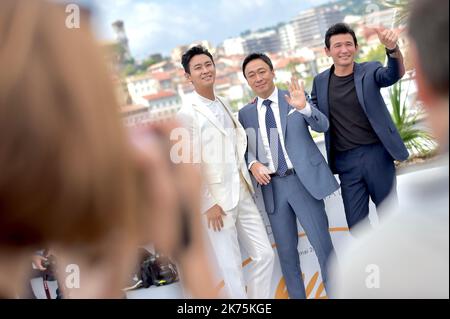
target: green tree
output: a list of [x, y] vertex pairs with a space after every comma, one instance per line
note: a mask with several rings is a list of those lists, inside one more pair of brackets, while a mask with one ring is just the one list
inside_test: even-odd
[[131, 64], [126, 64], [123, 69], [123, 71], [122, 71], [125, 76], [130, 76], [135, 75], [138, 71], [137, 67], [135, 65]]
[[[309, 76], [305, 78], [301, 77], [301, 75], [298, 75], [299, 81], [303, 81], [306, 92], [311, 92], [314, 78], [313, 76]], [[278, 89], [285, 90], [289, 90], [289, 86], [288, 83], [280, 82], [276, 82], [275, 85], [276, 85]]]
[[312, 90], [313, 82], [314, 78], [313, 76], [309, 76], [305, 78], [301, 78], [301, 79], [304, 83], [304, 87], [306, 92], [311, 92]]
[[230, 106], [233, 112], [238, 112], [239, 110], [239, 106], [241, 105], [245, 105], [251, 102], [254, 98], [254, 96], [252, 92], [248, 90], [246, 90], [242, 99], [239, 99], [230, 101]]
[[[424, 157], [436, 149], [436, 143], [429, 133], [423, 130], [418, 127], [419, 122], [425, 117], [425, 111], [419, 106], [417, 106], [417, 112], [413, 112], [411, 107], [407, 107], [407, 98], [402, 99], [402, 82], [398, 82], [390, 88], [389, 92], [392, 109], [391, 116], [398, 130], [403, 141], [411, 154], [417, 154]], [[406, 98], [409, 92], [409, 86], [406, 92]]]
[[299, 77], [300, 75], [296, 68], [298, 64], [298, 63], [292, 61], [290, 62], [289, 62], [286, 68], [293, 76], [295, 76]]
[[288, 90], [289, 88], [287, 83], [281, 82], [276, 82], [275, 84], [278, 89], [283, 90]]
[[139, 69], [143, 70], [147, 70], [149, 66], [150, 66], [156, 63], [156, 61], [154, 59], [150, 58], [143, 60], [142, 62], [139, 66]]
[[358, 62], [378, 61], [384, 64], [386, 60], [386, 54], [385, 47], [381, 44], [375, 48], [370, 50], [365, 56], [361, 56], [358, 58]]

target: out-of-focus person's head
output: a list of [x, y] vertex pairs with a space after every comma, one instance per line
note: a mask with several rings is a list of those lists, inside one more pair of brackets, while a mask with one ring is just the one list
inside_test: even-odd
[[205, 88], [209, 88], [213, 87], [215, 80], [216, 75], [216, 71], [214, 62], [213, 58], [211, 54], [207, 49], [202, 46], [194, 46], [188, 50], [183, 54], [181, 62], [185, 71], [185, 76], [187, 80], [191, 82], [197, 90], [201, 90]]
[[448, 131], [449, 127], [448, 118], [449, 76], [449, 1], [445, 0], [416, 0], [412, 2], [409, 23], [409, 33], [412, 40], [412, 55], [416, 72], [416, 79], [418, 87], [418, 98], [423, 101], [428, 113], [429, 120], [434, 134], [440, 143], [442, 147], [448, 147]]
[[275, 88], [275, 82], [274, 84], [275, 74], [273, 64], [269, 57], [263, 53], [252, 53], [244, 59], [242, 68], [244, 76], [246, 79], [249, 85], [255, 94], [264, 99], [269, 97], [273, 92]]
[[108, 239], [118, 236], [130, 227], [134, 227], [134, 218], [131, 212], [136, 209], [133, 188], [135, 184], [135, 167], [131, 164], [129, 147], [124, 129], [121, 124], [113, 86], [105, 66], [103, 56], [91, 32], [88, 19], [81, 15], [80, 28], [71, 29], [66, 27], [67, 14], [64, 6], [49, 2], [36, 0], [1, 0], [0, 5], [0, 87], [0, 126], [2, 130], [0, 138], [0, 250], [16, 250], [43, 247], [49, 244], [88, 247], [95, 256], [95, 244], [107, 245]]
[[[0, 0], [0, 126], [3, 130], [0, 139], [0, 297], [11, 297], [11, 292], [21, 286], [26, 268], [30, 266], [30, 257], [34, 250], [51, 246], [61, 266], [70, 263], [78, 264], [83, 277], [82, 287], [74, 290], [72, 297], [117, 297], [134, 265], [138, 244], [153, 243], [167, 254], [176, 251], [188, 271], [189, 284], [198, 296], [211, 296], [207, 283], [208, 274], [199, 235], [200, 219], [186, 217], [192, 233], [181, 242], [179, 210], [176, 187], [184, 189], [188, 187], [173, 184], [179, 180], [172, 177], [166, 146], [170, 132], [177, 124], [163, 124], [127, 134], [121, 121], [113, 83], [105, 65], [105, 56], [92, 34], [88, 17], [82, 13], [79, 28], [68, 28], [66, 6], [43, 0]], [[200, 182], [196, 183], [194, 170], [179, 168], [183, 177], [189, 176], [189, 190], [183, 208], [196, 213]], [[199, 288], [191, 273], [193, 268], [205, 278], [201, 279], [206, 289]], [[201, 56], [206, 56], [213, 65], [211, 56], [205, 51]]]

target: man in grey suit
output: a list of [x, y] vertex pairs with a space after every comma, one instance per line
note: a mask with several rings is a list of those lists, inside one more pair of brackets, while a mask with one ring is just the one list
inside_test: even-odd
[[275, 75], [272, 63], [268, 56], [260, 53], [255, 53], [246, 57], [243, 64], [243, 73], [253, 91], [258, 97], [239, 111], [239, 120], [247, 132], [248, 144], [246, 159], [254, 179], [262, 188], [263, 199], [276, 243], [282, 271], [290, 298], [301, 299], [306, 298], [305, 288], [303, 283], [298, 250], [298, 232], [296, 219], [298, 219], [315, 251], [321, 268], [323, 282], [326, 289], [327, 275], [327, 263], [329, 256], [335, 254], [329, 231], [329, 225], [323, 199], [337, 190], [339, 186], [308, 130], [308, 126], [318, 132], [327, 132], [329, 125], [328, 119], [309, 102], [302, 85], [295, 78], [291, 81], [289, 92], [276, 89], [274, 82]]

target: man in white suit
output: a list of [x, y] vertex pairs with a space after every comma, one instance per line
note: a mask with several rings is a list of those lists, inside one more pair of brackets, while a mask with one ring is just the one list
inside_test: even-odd
[[[179, 114], [189, 129], [190, 135], [190, 148], [194, 156], [193, 160], [201, 163], [204, 176], [203, 212], [208, 235], [224, 279], [226, 292], [230, 298], [252, 298], [263, 299], [270, 298], [270, 288], [274, 259], [274, 254], [260, 214], [251, 195], [253, 188], [244, 157], [247, 146], [246, 133], [223, 99], [216, 96], [214, 90], [216, 71], [212, 55], [203, 47], [197, 46], [190, 49], [183, 55], [182, 60], [186, 78], [193, 84], [195, 90], [191, 102], [184, 105]], [[239, 242], [252, 259], [252, 268], [247, 280], [247, 292], [245, 286]]]

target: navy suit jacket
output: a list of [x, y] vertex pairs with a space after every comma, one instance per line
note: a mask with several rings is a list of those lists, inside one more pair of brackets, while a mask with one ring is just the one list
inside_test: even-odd
[[[391, 117], [386, 105], [380, 92], [380, 88], [391, 86], [401, 79], [402, 75], [400, 74], [398, 60], [394, 58], [388, 57], [388, 67], [383, 67], [380, 62], [355, 63], [354, 70], [354, 79], [358, 100], [372, 127], [383, 145], [393, 159], [401, 161], [405, 160], [410, 156]], [[334, 69], [334, 66], [315, 77], [311, 94], [312, 103], [329, 118], [329, 85], [330, 77]], [[325, 135], [326, 147], [328, 159], [331, 168], [335, 173], [334, 160], [330, 145], [330, 130]]]
[[[301, 182], [313, 197], [320, 200], [331, 194], [337, 190], [339, 186], [320, 151], [311, 136], [308, 126], [318, 132], [324, 132], [328, 130], [329, 122], [327, 118], [311, 104], [312, 112], [311, 117], [307, 117], [303, 115], [287, 103], [284, 96], [290, 93], [286, 91], [279, 90], [278, 98], [281, 124], [287, 153]], [[255, 160], [265, 165], [268, 163], [263, 144], [260, 132], [257, 107], [257, 100], [255, 99], [252, 103], [248, 104], [239, 111], [239, 120], [246, 131], [248, 139], [246, 158], [248, 164]], [[262, 186], [262, 192], [266, 210], [270, 214], [274, 212], [274, 205], [272, 183], [266, 186]], [[256, 184], [255, 180], [252, 175], [252, 183]]]

